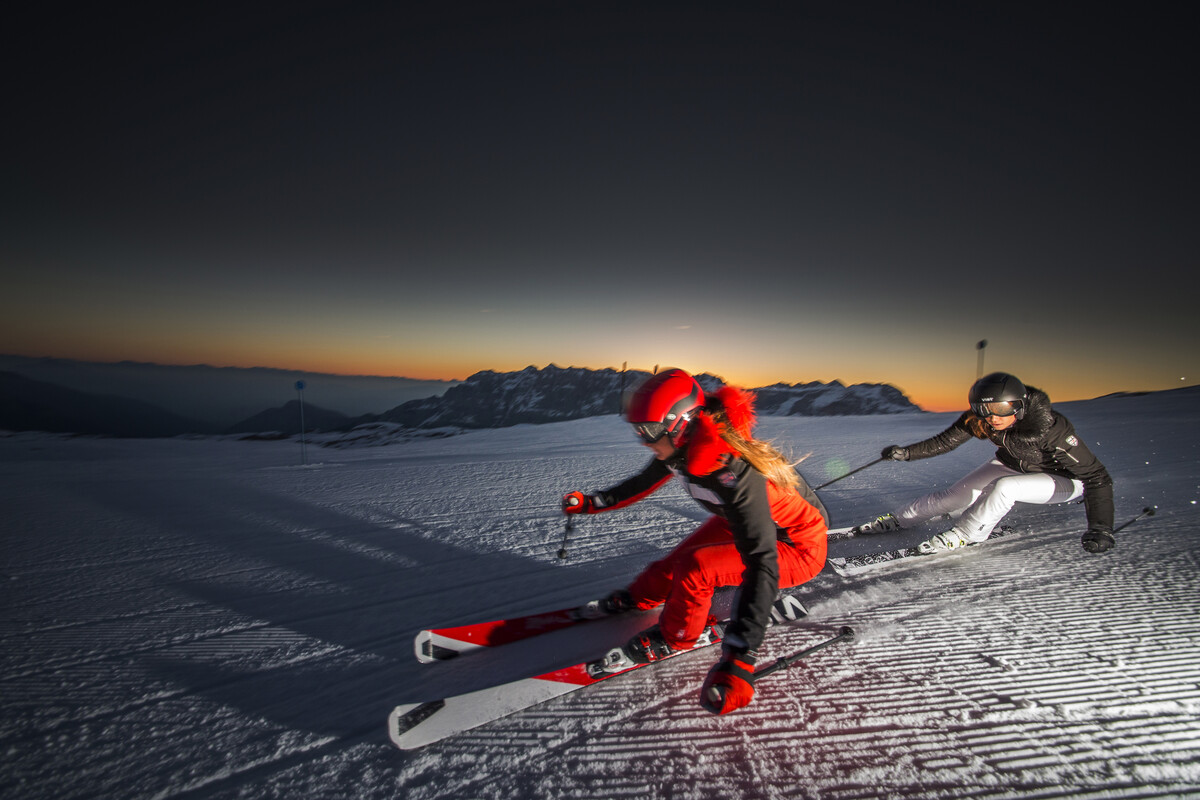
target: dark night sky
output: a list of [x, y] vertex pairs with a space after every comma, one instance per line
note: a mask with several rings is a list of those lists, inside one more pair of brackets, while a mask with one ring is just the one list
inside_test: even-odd
[[1194, 13], [1164, 4], [769, 3], [590, 4], [534, 4], [292, 4], [287, 12], [265, 5], [35, 13], [5, 32], [10, 69], [2, 251], [8, 289], [0, 303], [0, 352], [38, 356], [297, 368], [331, 372], [460, 378], [478, 369], [672, 364], [750, 385], [832, 379], [894, 383], [925, 408], [958, 408], [977, 367], [976, 341], [987, 338], [987, 368], [1007, 369], [1063, 399], [1196, 383], [1200, 346], [1190, 290], [1178, 285], [1195, 261], [1197, 202]]

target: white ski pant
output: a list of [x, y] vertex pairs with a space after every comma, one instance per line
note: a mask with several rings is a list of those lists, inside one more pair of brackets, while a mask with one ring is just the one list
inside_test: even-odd
[[994, 458], [970, 473], [949, 488], [918, 498], [894, 514], [904, 529], [941, 515], [961, 515], [953, 526], [974, 543], [986, 540], [994, 528], [1017, 502], [1046, 505], [1070, 502], [1083, 496], [1083, 486], [1080, 481], [1048, 473], [1023, 473], [1010, 468]]

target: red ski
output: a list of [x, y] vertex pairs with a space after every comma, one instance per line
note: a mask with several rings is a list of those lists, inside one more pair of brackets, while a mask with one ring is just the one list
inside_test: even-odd
[[418, 632], [414, 641], [415, 654], [418, 660], [425, 663], [453, 658], [465, 652], [482, 647], [499, 646], [564, 628], [587, 620], [579, 616], [577, 607], [510, 618], [451, 627], [428, 629]]
[[632, 663], [620, 648], [611, 649], [601, 658], [491, 687], [424, 703], [413, 703], [397, 706], [389, 716], [388, 725], [389, 737], [396, 746], [406, 750], [420, 747], [615, 676], [707, 647], [720, 641], [721, 624], [707, 627], [695, 648], [676, 652], [650, 663]]
[[[698, 650], [719, 642], [723, 629], [723, 622], [708, 628], [692, 650], [679, 651], [647, 664], [630, 662], [622, 647], [611, 649], [601, 658], [486, 688], [427, 702], [403, 704], [394, 708], [388, 718], [389, 739], [400, 749], [411, 750], [485, 724], [612, 677]], [[762, 677], [786, 669], [801, 659], [838, 642], [854, 640], [854, 630], [844, 626], [838, 634], [796, 653], [781, 658], [757, 671], [755, 676]]]
[[[607, 614], [583, 615], [580, 610], [597, 605], [594, 601], [583, 606], [458, 626], [419, 630], [414, 639], [414, 649], [417, 660], [423, 663], [447, 660], [479, 648], [500, 646], [559, 630], [583, 622], [613, 618], [620, 615]], [[807, 615], [807, 610], [798, 598], [785, 593], [775, 603], [772, 610], [772, 624], [794, 621]]]

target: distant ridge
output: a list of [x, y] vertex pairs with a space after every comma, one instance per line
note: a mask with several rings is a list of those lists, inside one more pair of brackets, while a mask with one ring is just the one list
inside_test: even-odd
[[[404, 402], [381, 414], [350, 415], [304, 400], [304, 431], [344, 432], [361, 425], [382, 423], [412, 430], [493, 428], [562, 421], [621, 412], [623, 395], [652, 374], [644, 371], [597, 370], [549, 365], [541, 369], [531, 366], [516, 372], [481, 371], [441, 394]], [[247, 416], [227, 426], [179, 415], [153, 404], [132, 398], [76, 390], [0, 371], [0, 429], [17, 431], [32, 430], [124, 436], [161, 437], [188, 434], [276, 434], [286, 436], [301, 433], [299, 397]], [[898, 390], [886, 384], [844, 385], [836, 381], [828, 383], [780, 384], [756, 389], [759, 415], [797, 415], [814, 416], [915, 413], [922, 411]], [[718, 376], [703, 374], [696, 377], [708, 392], [724, 383]], [[273, 395], [286, 396], [295, 392], [275, 375]]]
[[0, 428], [16, 431], [35, 430], [48, 432], [147, 438], [176, 436], [189, 433], [204, 434], [217, 432], [211, 425], [179, 416], [156, 406], [133, 399], [116, 396], [85, 393], [34, 380], [9, 372], [0, 372]]
[[[642, 371], [594, 370], [550, 365], [542, 369], [530, 366], [518, 372], [500, 373], [482, 370], [438, 397], [409, 401], [381, 415], [379, 419], [411, 428], [456, 426], [466, 428], [502, 427], [522, 423], [545, 423], [621, 412], [621, 395], [652, 374]], [[856, 384], [848, 387], [836, 381], [830, 383], [778, 384], [756, 390], [759, 415], [802, 415], [811, 416], [910, 413], [922, 412], [896, 388], [886, 384]], [[696, 377], [707, 392], [725, 383], [719, 377], [705, 374]]]
[[90, 394], [115, 395], [151, 404], [188, 419], [200, 420], [210, 429], [223, 430], [267, 409], [298, 397], [294, 385], [299, 380], [306, 381], [305, 402], [338, 412], [352, 418], [367, 414], [379, 414], [406, 401], [438, 394], [458, 382], [379, 376], [349, 376], [260, 367], [215, 367], [201, 364], [184, 366], [126, 361], [110, 363], [51, 358], [37, 358], [0, 354], [0, 370], [15, 373], [27, 378]]
[[[294, 435], [301, 432], [300, 423], [302, 414], [300, 400], [293, 400], [278, 408], [269, 409], [240, 422], [226, 430], [227, 434], [275, 432], [288, 435]], [[343, 414], [305, 403], [303, 409], [304, 428], [306, 432], [345, 430], [368, 419], [353, 419]]]

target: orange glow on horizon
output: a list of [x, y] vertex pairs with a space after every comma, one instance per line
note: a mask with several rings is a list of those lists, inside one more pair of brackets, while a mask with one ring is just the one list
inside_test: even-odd
[[[516, 372], [531, 366], [541, 369], [553, 364], [561, 368], [622, 369], [622, 363], [607, 364], [544, 362], [531, 359], [505, 359], [485, 364], [477, 357], [447, 358], [444, 353], [421, 358], [409, 354], [399, 357], [382, 347], [349, 355], [336, 347], [322, 348], [288, 348], [272, 357], [251, 348], [236, 348], [226, 351], [220, 359], [201, 348], [191, 349], [163, 343], [159, 346], [147, 345], [137, 348], [139, 352], [113, 357], [101, 343], [94, 342], [89, 346], [64, 347], [56, 352], [10, 352], [7, 354], [38, 358], [55, 358], [103, 363], [127, 361], [173, 366], [208, 366], [216, 368], [267, 369], [348, 377], [389, 377], [431, 381], [461, 382], [479, 371]], [[686, 363], [680, 364], [663, 362], [658, 364], [629, 363], [627, 369], [648, 372], [655, 368], [678, 367], [698, 373], [716, 374], [732, 384], [749, 388], [763, 387], [780, 383], [791, 385], [805, 383], [838, 381], [845, 385], [860, 383], [891, 383], [921, 409], [932, 412], [955, 411], [965, 409], [964, 388], [956, 386], [950, 391], [930, 386], [902, 385], [884, 378], [792, 375], [754, 370], [736, 373]]]
[[[303, 373], [459, 382], [484, 369], [502, 373], [551, 365], [592, 369], [641, 370], [671, 367], [717, 375], [728, 382], [748, 388], [801, 383], [890, 384], [926, 412], [958, 412], [967, 408], [966, 395], [977, 369], [974, 351], [961, 348], [937, 349], [937, 343], [918, 341], [877, 353], [880, 348], [845, 340], [820, 348], [766, 347], [759, 338], [714, 341], [697, 332], [679, 338], [628, 331], [588, 330], [587, 335], [558, 339], [528, 332], [517, 342], [493, 332], [454, 327], [445, 331], [375, 335], [359, 329], [322, 331], [229, 324], [221, 328], [176, 325], [168, 334], [152, 330], [152, 324], [98, 325], [85, 336], [65, 326], [49, 327], [43, 320], [25, 319], [34, 325], [20, 326], [11, 318], [0, 321], [3, 354], [39, 358], [56, 358], [105, 363], [129, 361], [166, 365], [277, 369]], [[1035, 360], [1022, 347], [998, 345], [985, 370], [1004, 369], [1049, 392], [1053, 402], [1084, 400], [1116, 392], [1152, 391], [1187, 386], [1186, 380], [1147, 360], [1119, 374], [1078, 364]]]

